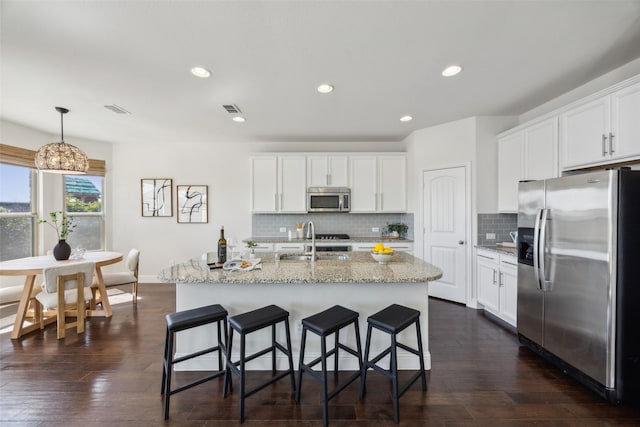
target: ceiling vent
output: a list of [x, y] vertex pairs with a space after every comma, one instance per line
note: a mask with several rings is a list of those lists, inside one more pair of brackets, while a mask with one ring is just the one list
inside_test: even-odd
[[241, 113], [241, 111], [237, 105], [233, 104], [229, 104], [227, 105], [223, 105], [223, 108], [230, 114], [236, 114]]
[[108, 109], [117, 114], [131, 114], [130, 112], [123, 108], [115, 104], [110, 104], [112, 105], [104, 105], [104, 107]]

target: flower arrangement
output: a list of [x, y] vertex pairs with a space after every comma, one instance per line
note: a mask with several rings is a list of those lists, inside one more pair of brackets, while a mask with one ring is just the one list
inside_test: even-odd
[[47, 224], [56, 230], [57, 235], [59, 240], [65, 240], [68, 236], [77, 226], [72, 217], [67, 216], [64, 212], [60, 211], [54, 211], [49, 213], [50, 218], [49, 220], [43, 219], [39, 220], [39, 224]]

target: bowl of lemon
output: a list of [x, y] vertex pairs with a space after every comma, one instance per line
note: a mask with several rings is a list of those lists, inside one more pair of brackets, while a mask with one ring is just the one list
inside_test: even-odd
[[386, 247], [381, 243], [377, 243], [371, 252], [372, 257], [380, 264], [385, 265], [390, 261], [393, 255], [394, 251], [393, 249]]

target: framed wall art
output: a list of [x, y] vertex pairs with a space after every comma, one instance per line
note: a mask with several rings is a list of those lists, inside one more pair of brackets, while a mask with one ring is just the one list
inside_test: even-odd
[[208, 185], [177, 185], [177, 223], [208, 223], [208, 207], [207, 203], [208, 189]]
[[142, 217], [169, 217], [173, 216], [172, 207], [172, 179], [166, 178], [155, 178], [151, 179], [141, 179], [141, 195]]

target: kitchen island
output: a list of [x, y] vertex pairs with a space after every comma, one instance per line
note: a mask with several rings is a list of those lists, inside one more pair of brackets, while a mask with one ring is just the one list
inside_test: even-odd
[[[289, 311], [293, 354], [296, 365], [300, 347], [301, 319], [338, 304], [360, 313], [359, 323], [362, 342], [366, 336], [366, 317], [393, 303], [401, 304], [421, 311], [421, 329], [425, 355], [425, 367], [430, 370], [430, 354], [428, 344], [428, 282], [443, 276], [440, 269], [406, 253], [396, 252], [387, 265], [378, 264], [367, 251], [342, 253], [319, 254], [319, 259], [314, 262], [290, 259], [276, 259], [283, 254], [261, 253], [259, 268], [249, 271], [224, 271], [220, 269], [210, 270], [205, 260], [195, 259], [177, 264], [163, 270], [158, 275], [159, 281], [176, 283], [176, 311], [212, 304], [222, 304], [231, 316], [271, 304], [275, 304]], [[177, 339], [177, 357], [214, 344], [213, 332], [205, 326], [180, 333]], [[185, 362], [175, 367], [188, 370], [206, 370], [218, 366], [214, 354]], [[266, 347], [270, 341], [269, 329], [252, 333], [247, 340], [247, 350], [257, 350]], [[417, 357], [399, 350], [398, 369], [414, 369], [418, 367]], [[371, 355], [389, 346], [389, 338], [387, 334], [374, 335], [371, 344]], [[307, 340], [306, 353], [310, 360], [319, 354], [319, 340], [311, 335]], [[340, 352], [340, 369], [353, 370], [359, 368], [353, 357]], [[415, 347], [416, 337], [414, 328], [408, 328], [399, 337], [399, 341]], [[248, 369], [270, 369], [270, 356], [264, 356], [248, 365]], [[352, 329], [345, 329], [340, 336], [341, 341], [355, 347], [355, 335]], [[278, 328], [278, 340], [285, 343], [284, 328]], [[277, 367], [285, 369], [286, 358], [280, 356]]]

